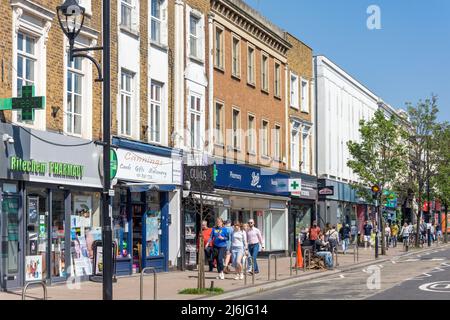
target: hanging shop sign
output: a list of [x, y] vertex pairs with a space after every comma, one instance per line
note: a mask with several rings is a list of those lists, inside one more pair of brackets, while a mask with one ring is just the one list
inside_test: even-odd
[[124, 149], [117, 149], [117, 173], [116, 178], [128, 181], [145, 182], [160, 184], [169, 184], [182, 185], [182, 159], [175, 159]]
[[319, 187], [318, 190], [319, 196], [324, 198], [328, 196], [333, 196], [334, 194], [334, 186], [327, 186], [325, 187]]
[[183, 171], [184, 181], [190, 183], [190, 190], [195, 191], [208, 193], [214, 191], [214, 165], [202, 166], [193, 166], [183, 165]]
[[23, 121], [34, 121], [35, 110], [38, 109], [42, 110], [45, 109], [46, 101], [44, 96], [38, 97], [35, 96], [35, 86], [21, 86], [22, 93], [21, 97], [10, 98], [6, 98], [0, 99], [0, 110], [10, 110], [21, 111], [21, 116]]
[[219, 188], [240, 190], [245, 191], [278, 195], [283, 196], [289, 196], [288, 185], [289, 176], [287, 174], [279, 173], [260, 168], [255, 168], [248, 166], [233, 164], [216, 164], [216, 177], [215, 186]]

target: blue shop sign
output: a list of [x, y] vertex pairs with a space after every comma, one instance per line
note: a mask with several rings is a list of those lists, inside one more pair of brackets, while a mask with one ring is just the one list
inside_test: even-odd
[[287, 185], [289, 177], [287, 174], [277, 173], [268, 169], [256, 168], [242, 165], [230, 164], [216, 164], [216, 177], [215, 188], [231, 189], [249, 192], [271, 194], [283, 196], [289, 196], [288, 187]]

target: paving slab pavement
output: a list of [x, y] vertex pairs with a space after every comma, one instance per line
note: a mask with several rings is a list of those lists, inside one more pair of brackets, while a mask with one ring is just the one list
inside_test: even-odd
[[[177, 293], [184, 288], [197, 288], [197, 271], [177, 271], [157, 274], [157, 300], [225, 299], [230, 299], [251, 291], [260, 290], [266, 290], [274, 286], [286, 285], [292, 282], [338, 273], [349, 268], [358, 267], [375, 262], [381, 262], [406, 253], [400, 244], [397, 248], [389, 248], [386, 256], [381, 256], [375, 261], [374, 250], [359, 248], [359, 256], [358, 263], [354, 263], [353, 248], [345, 255], [338, 253], [338, 265], [333, 271], [319, 270], [298, 271], [298, 277], [294, 269], [292, 277], [290, 273], [290, 257], [282, 257], [277, 259], [277, 282], [274, 281], [274, 259], [271, 260], [271, 277], [268, 281], [268, 259], [263, 257], [258, 260], [261, 272], [255, 276], [255, 286], [252, 286], [252, 276], [247, 276], [247, 286], [244, 285], [244, 280], [234, 280], [235, 274], [225, 274], [225, 280], [216, 280], [217, 272], [206, 272], [206, 287], [210, 287], [212, 280], [215, 287], [223, 288], [225, 293], [215, 297], [192, 295], [182, 295]], [[70, 287], [66, 283], [53, 285], [48, 287], [48, 300], [102, 300], [102, 284], [86, 281]], [[113, 295], [115, 300], [140, 300], [140, 276], [138, 275], [118, 277], [118, 281], [113, 284]], [[153, 275], [149, 274], [144, 277], [144, 300], [153, 300]], [[0, 300], [21, 300], [21, 290], [9, 293], [0, 292]], [[42, 288], [34, 287], [28, 290], [27, 299], [42, 299]], [[418, 252], [415, 248], [409, 253]], [[432, 250], [439, 247], [433, 245]], [[425, 246], [424, 251], [430, 250]]]

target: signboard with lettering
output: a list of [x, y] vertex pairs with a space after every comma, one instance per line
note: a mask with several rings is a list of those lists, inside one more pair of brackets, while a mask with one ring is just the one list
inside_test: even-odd
[[192, 166], [184, 165], [183, 169], [184, 181], [190, 183], [190, 191], [210, 192], [214, 192], [214, 165], [204, 166]]
[[119, 148], [116, 152], [117, 156], [118, 165], [116, 178], [128, 181], [145, 182], [160, 184], [169, 184], [182, 185], [182, 160], [165, 157]]
[[288, 186], [289, 177], [287, 174], [279, 173], [265, 169], [251, 167], [249, 166], [233, 164], [216, 164], [216, 177], [215, 186], [218, 188], [231, 189], [261, 193], [271, 194], [285, 196], [289, 197]]
[[329, 196], [333, 196], [334, 194], [334, 186], [327, 186], [325, 187], [319, 187], [318, 191], [319, 195], [319, 197], [324, 197], [322, 198]]

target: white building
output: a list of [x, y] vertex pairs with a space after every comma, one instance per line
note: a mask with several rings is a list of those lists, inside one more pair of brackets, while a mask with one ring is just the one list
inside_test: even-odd
[[367, 207], [355, 196], [355, 191], [350, 188], [350, 183], [357, 181], [358, 177], [347, 165], [350, 155], [347, 145], [347, 141], [359, 141], [360, 137], [359, 128], [360, 119], [369, 120], [374, 114], [378, 108], [378, 97], [362, 84], [337, 65], [324, 56], [316, 56], [314, 60], [316, 83], [317, 133], [317, 166], [319, 185], [334, 186], [334, 196], [328, 197], [326, 201], [319, 201], [319, 214], [321, 218], [321, 224], [327, 222], [334, 223], [354, 223], [368, 217]]

